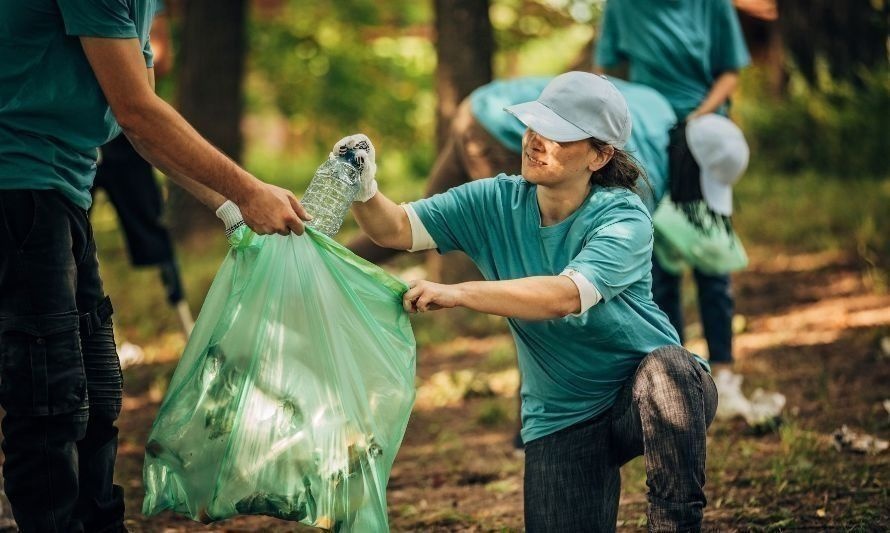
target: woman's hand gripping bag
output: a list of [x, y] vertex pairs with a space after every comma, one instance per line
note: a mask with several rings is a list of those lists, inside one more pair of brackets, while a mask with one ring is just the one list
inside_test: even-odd
[[259, 236], [242, 226], [229, 238], [233, 246], [214, 280], [151, 431], [146, 447], [143, 513], [149, 516], [168, 509], [206, 523], [244, 514], [263, 514], [336, 531], [388, 531], [385, 488], [413, 406], [416, 347], [410, 322], [400, 303], [407, 285], [372, 264], [362, 260], [331, 239], [308, 228], [305, 236]]

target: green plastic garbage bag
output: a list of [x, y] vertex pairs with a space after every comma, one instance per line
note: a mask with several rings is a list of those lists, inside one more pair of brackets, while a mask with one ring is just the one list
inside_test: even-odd
[[653, 223], [655, 236], [654, 253], [660, 264], [667, 272], [677, 275], [681, 273], [687, 265], [711, 275], [725, 274], [745, 268], [748, 263], [748, 258], [741, 242], [734, 231], [727, 233], [724, 228], [702, 217], [709, 225], [703, 230], [694, 226], [669, 198], [665, 198], [659, 205], [653, 216]]
[[142, 512], [149, 516], [168, 509], [206, 523], [241, 514], [264, 514], [336, 531], [388, 531], [385, 487], [413, 405], [416, 347], [410, 323], [400, 303], [406, 284], [376, 266], [361, 259], [331, 239], [309, 228], [305, 236], [259, 236], [242, 226], [229, 238], [233, 246], [216, 276], [148, 438], [144, 468], [145, 497]]

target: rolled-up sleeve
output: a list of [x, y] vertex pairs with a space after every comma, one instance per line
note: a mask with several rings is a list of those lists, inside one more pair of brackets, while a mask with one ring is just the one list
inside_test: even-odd
[[72, 36], [111, 38], [139, 38], [135, 22], [131, 18], [129, 6], [125, 0], [57, 0], [67, 35]]
[[653, 230], [651, 218], [639, 208], [616, 208], [607, 222], [595, 229], [590, 238], [574, 259], [565, 268], [580, 273], [594, 286], [605, 301], [609, 301], [628, 287], [648, 274], [651, 269], [651, 258], [653, 243]]
[[485, 231], [486, 225], [490, 223], [486, 216], [486, 202], [492, 202], [490, 197], [494, 186], [494, 178], [488, 178], [467, 183], [431, 197], [413, 202], [409, 204], [435, 243], [440, 254], [455, 250], [463, 251], [473, 258], [486, 246]]
[[717, 76], [727, 71], [738, 70], [750, 64], [750, 55], [746, 44], [737, 13], [730, 0], [722, 0], [716, 3], [715, 19], [712, 25], [712, 42], [711, 55], [712, 75]]

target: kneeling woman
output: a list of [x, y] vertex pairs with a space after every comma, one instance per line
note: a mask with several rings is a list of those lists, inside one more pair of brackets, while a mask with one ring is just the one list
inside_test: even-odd
[[400, 206], [376, 191], [374, 151], [365, 135], [343, 138], [334, 149], [363, 148], [363, 193], [352, 209], [363, 230], [380, 246], [413, 251], [436, 248], [442, 253], [460, 249], [472, 258], [488, 281], [446, 285], [417, 280], [404, 295], [404, 307], [413, 313], [458, 306], [507, 317], [516, 343], [522, 382], [522, 437], [526, 444], [524, 492], [526, 529], [531, 532], [572, 531], [606, 531], [615, 529], [620, 489], [619, 466], [639, 455], [645, 454], [651, 530], [694, 530], [700, 527], [704, 502], [706, 430], [716, 409], [716, 391], [705, 362], [680, 347], [677, 334], [651, 297], [652, 220], [634, 188], [641, 175], [638, 167], [622, 149], [631, 131], [630, 115], [623, 97], [604, 77], [572, 71], [554, 79], [537, 100], [507, 108], [528, 127], [523, 140], [522, 176], [498, 176], [468, 183], [438, 195]]

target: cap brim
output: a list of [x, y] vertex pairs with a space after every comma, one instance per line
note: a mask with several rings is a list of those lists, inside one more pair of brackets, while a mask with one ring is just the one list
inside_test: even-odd
[[709, 207], [715, 212], [724, 216], [731, 216], [733, 208], [732, 201], [733, 197], [732, 192], [732, 186], [724, 184], [714, 179], [709, 178], [703, 168], [701, 175], [701, 190], [703, 198]]
[[505, 111], [515, 116], [528, 127], [545, 138], [559, 142], [570, 142], [590, 138], [589, 134], [572, 124], [538, 101], [533, 101], [506, 107]]

